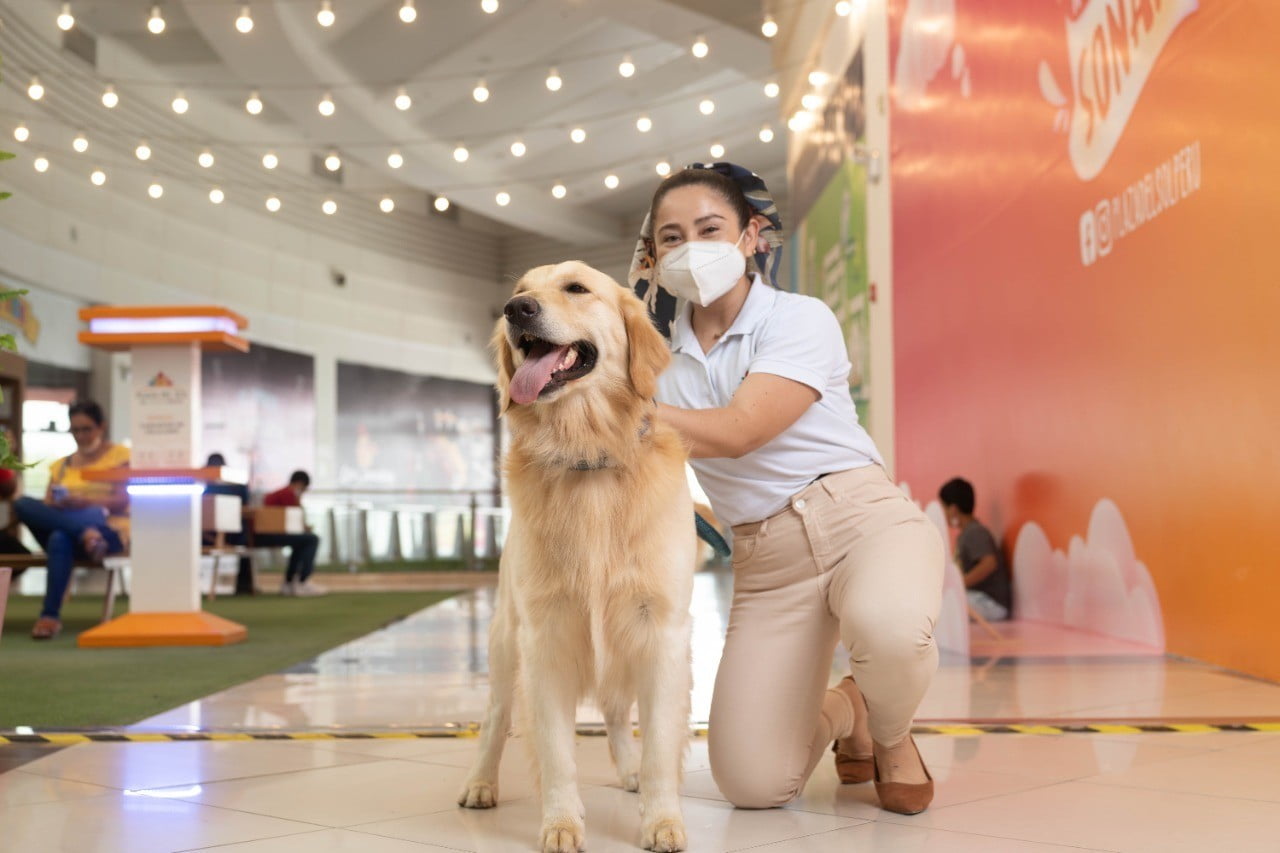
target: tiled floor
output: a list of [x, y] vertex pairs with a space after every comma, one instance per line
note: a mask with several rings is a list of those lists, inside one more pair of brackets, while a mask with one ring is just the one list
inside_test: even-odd
[[[918, 744], [939, 785], [932, 809], [917, 817], [899, 817], [879, 810], [872, 785], [840, 786], [829, 761], [823, 761], [800, 798], [780, 811], [737, 811], [722, 800], [709, 770], [705, 740], [694, 740], [686, 764], [683, 805], [692, 851], [994, 851], [1280, 851], [1280, 734], [1210, 734], [921, 736]], [[502, 768], [500, 808], [485, 812], [459, 810], [453, 802], [476, 746], [468, 739], [91, 744], [0, 764], [0, 851], [176, 851], [214, 848], [231, 851], [534, 851], [539, 810], [523, 741], [514, 741]], [[485, 699], [485, 641], [492, 591], [470, 592], [299, 667], [211, 696], [142, 723], [143, 729], [382, 728], [477, 720]], [[1008, 625], [1010, 650], [984, 648], [976, 661], [945, 661], [920, 713], [922, 720], [1161, 717], [1280, 718], [1280, 688], [1205, 666], [1117, 648], [1095, 639]], [[638, 850], [638, 797], [619, 788], [602, 738], [582, 737], [577, 747], [589, 851]], [[694, 718], [704, 720], [723, 627], [727, 578], [708, 573], [697, 580]], [[584, 704], [579, 720], [598, 722], [598, 711]]]

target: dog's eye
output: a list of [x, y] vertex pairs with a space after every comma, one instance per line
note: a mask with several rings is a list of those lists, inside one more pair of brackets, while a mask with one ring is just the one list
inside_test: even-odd
[[577, 294], [587, 294], [591, 292], [584, 286], [575, 282], [567, 284], [563, 289], [567, 292]]

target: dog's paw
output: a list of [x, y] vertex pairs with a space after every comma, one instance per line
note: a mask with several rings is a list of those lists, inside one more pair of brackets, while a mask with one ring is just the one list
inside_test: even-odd
[[585, 829], [583, 821], [571, 817], [564, 816], [548, 820], [543, 823], [541, 834], [543, 853], [578, 853], [585, 850]]
[[463, 807], [477, 809], [486, 809], [496, 807], [498, 800], [497, 784], [485, 781], [478, 780], [468, 782], [458, 798], [458, 804]]
[[661, 853], [674, 853], [685, 850], [687, 846], [687, 839], [683, 819], [677, 815], [644, 822], [642, 829], [642, 845], [644, 849]]

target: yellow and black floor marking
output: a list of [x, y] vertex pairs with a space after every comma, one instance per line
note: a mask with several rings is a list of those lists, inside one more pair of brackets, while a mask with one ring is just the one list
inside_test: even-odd
[[[316, 741], [446, 739], [474, 738], [480, 729], [477, 723], [399, 730], [266, 731], [152, 732], [115, 730], [107, 731], [60, 731], [0, 734], [0, 745], [49, 745], [64, 746], [82, 743], [210, 742], [303, 740]], [[915, 725], [912, 734], [963, 737], [1006, 734], [1041, 735], [1193, 734], [1224, 732], [1253, 733], [1280, 733], [1280, 720], [1249, 722], [1091, 722], [943, 724]], [[604, 726], [578, 726], [577, 734], [585, 736], [600, 736], [604, 734]], [[695, 737], [704, 737], [708, 728], [703, 724], [690, 728]]]

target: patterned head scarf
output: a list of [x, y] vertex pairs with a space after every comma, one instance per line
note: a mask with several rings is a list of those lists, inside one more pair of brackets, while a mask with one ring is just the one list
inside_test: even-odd
[[[763, 180], [758, 175], [743, 167], [727, 162], [709, 164], [695, 163], [685, 167], [689, 169], [710, 169], [730, 178], [741, 188], [754, 213], [754, 218], [760, 225], [760, 234], [754, 254], [755, 265], [765, 282], [776, 288], [784, 233], [776, 204]], [[645, 304], [656, 328], [666, 337], [670, 339], [670, 328], [679, 308], [677, 298], [662, 287], [654, 285], [655, 264], [652, 224], [647, 212], [635, 249], [628, 277], [629, 284]]]

